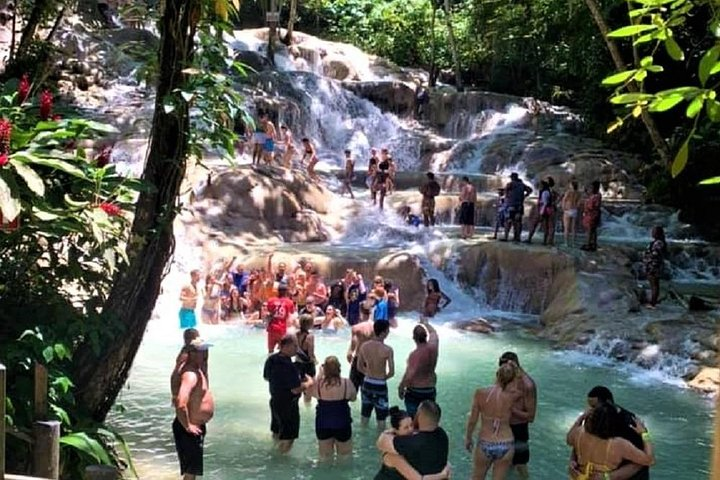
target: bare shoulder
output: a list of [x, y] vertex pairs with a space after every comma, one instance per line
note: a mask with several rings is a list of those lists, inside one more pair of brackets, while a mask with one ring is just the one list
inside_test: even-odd
[[184, 370], [181, 374], [181, 381], [184, 383], [196, 384], [198, 380], [198, 375], [195, 371], [191, 370]]
[[526, 373], [523, 376], [523, 385], [528, 389], [534, 391], [536, 390], [536, 384], [534, 380]]

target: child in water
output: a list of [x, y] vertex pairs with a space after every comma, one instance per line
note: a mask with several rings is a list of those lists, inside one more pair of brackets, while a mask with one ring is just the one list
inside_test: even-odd
[[434, 316], [441, 310], [447, 307], [451, 303], [451, 299], [444, 293], [440, 289], [438, 281], [435, 279], [429, 279], [426, 284], [427, 294], [424, 306], [424, 316], [429, 318]]

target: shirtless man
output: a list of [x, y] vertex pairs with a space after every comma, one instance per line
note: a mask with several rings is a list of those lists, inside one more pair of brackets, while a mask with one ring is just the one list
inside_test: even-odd
[[407, 362], [407, 368], [398, 388], [399, 399], [404, 399], [407, 412], [413, 418], [419, 405], [424, 400], [436, 401], [436, 383], [437, 379], [435, 371], [437, 363], [439, 348], [439, 341], [437, 333], [433, 326], [428, 323], [427, 318], [423, 317], [420, 323], [413, 329], [413, 339], [416, 344], [416, 349], [410, 353]]
[[194, 328], [197, 323], [195, 312], [198, 297], [197, 284], [200, 279], [200, 270], [192, 270], [190, 273], [191, 282], [185, 285], [181, 288], [180, 299], [182, 305], [179, 312], [180, 326], [181, 329]]
[[181, 374], [181, 383], [177, 398], [176, 415], [172, 427], [183, 480], [195, 480], [197, 476], [203, 476], [203, 446], [206, 433], [206, 425], [214, 415], [214, 400], [209, 388], [207, 377], [202, 368], [209, 345], [197, 337], [187, 347], [188, 358]]
[[282, 137], [284, 144], [284, 151], [282, 157], [282, 162], [284, 167], [289, 169], [292, 165], [292, 160], [295, 155], [295, 151], [296, 151], [293, 139], [293, 135], [286, 125], [283, 125], [279, 128], [281, 129]]
[[307, 174], [313, 180], [317, 181], [318, 177], [314, 169], [318, 161], [316, 150], [314, 146], [308, 138], [302, 138], [303, 150], [303, 156], [301, 161], [301, 165], [304, 164], [305, 159], [308, 159], [307, 170]]
[[267, 165], [271, 165], [275, 148], [275, 141], [277, 136], [277, 132], [275, 127], [266, 114], [261, 119], [265, 134], [265, 138], [263, 148], [263, 157]]
[[392, 348], [383, 343], [389, 333], [389, 322], [385, 321], [373, 322], [374, 337], [363, 344], [358, 351], [357, 360], [357, 368], [365, 376], [362, 387], [361, 425], [367, 426], [373, 410], [375, 410], [378, 429], [385, 430], [385, 421], [389, 413], [389, 404], [387, 384], [387, 380], [394, 376], [394, 356]]
[[350, 150], [345, 150], [345, 163], [344, 170], [343, 187], [341, 191], [341, 195], [344, 195], [345, 192], [348, 192], [351, 198], [354, 199], [354, 195], [352, 191], [352, 182], [354, 178], [354, 174], [355, 162], [353, 158]]
[[514, 439], [514, 454], [512, 463], [521, 479], [529, 478], [528, 466], [530, 454], [529, 447], [529, 424], [534, 421], [537, 408], [537, 392], [536, 385], [533, 379], [521, 368], [517, 354], [513, 352], [504, 352], [498, 361], [500, 366], [511, 362], [518, 370], [516, 379], [511, 386], [519, 395], [513, 406], [510, 421], [510, 425]]
[[371, 150], [371, 156], [368, 163], [368, 169], [366, 179], [366, 186], [370, 189], [373, 205], [377, 204], [377, 193], [374, 188], [375, 178], [377, 172], [379, 160], [377, 155], [377, 151], [374, 147]]
[[[364, 379], [364, 375], [358, 369], [357, 364], [359, 351], [363, 344], [374, 337], [373, 319], [371, 315], [365, 320], [353, 326], [351, 330], [351, 340], [349, 348], [347, 352], [347, 360], [351, 365], [349, 378], [358, 390], [363, 383]], [[361, 302], [361, 310], [364, 303], [365, 302]]]
[[475, 226], [475, 207], [477, 200], [477, 192], [475, 187], [470, 181], [468, 176], [463, 176], [461, 184], [459, 198], [461, 204], [460, 206], [459, 221], [461, 225], [461, 238], [467, 239], [473, 237]]

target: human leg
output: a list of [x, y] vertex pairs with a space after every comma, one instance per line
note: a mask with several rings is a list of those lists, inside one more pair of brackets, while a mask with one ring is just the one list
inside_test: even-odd
[[473, 467], [471, 479], [474, 480], [485, 480], [487, 474], [492, 464], [492, 460], [485, 455], [479, 445], [475, 447], [473, 454]]
[[650, 284], [651, 291], [650, 300], [650, 305], [655, 307], [658, 301], [660, 290], [660, 280], [658, 275], [648, 275], [648, 280]]
[[529, 462], [530, 457], [529, 444], [529, 426], [526, 422], [522, 424], [512, 424], [511, 429], [513, 433], [514, 441], [514, 454], [512, 457], [512, 464], [516, 469], [521, 479], [525, 479], [528, 478], [528, 470], [527, 465]]
[[330, 439], [318, 440], [319, 457], [321, 461], [325, 461], [331, 459], [334, 453], [335, 445], [335, 440], [332, 438], [328, 438]]
[[172, 426], [175, 443], [180, 465], [181, 474], [186, 478], [194, 478], [203, 475], [203, 457], [204, 439], [206, 435], [206, 425], [201, 426], [201, 434], [197, 435], [188, 433], [176, 417]]
[[[514, 454], [514, 450], [512, 447], [503, 457], [495, 461], [493, 465], [493, 471], [492, 480], [505, 480], [510, 470], [512, 465], [512, 461]], [[526, 478], [528, 477], [521, 474], [521, 478]], [[518, 466], [518, 471], [520, 470], [520, 466]], [[522, 467], [526, 467], [526, 465]]]

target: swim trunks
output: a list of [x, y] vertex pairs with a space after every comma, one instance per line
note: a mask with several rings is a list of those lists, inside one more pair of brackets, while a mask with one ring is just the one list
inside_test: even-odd
[[350, 373], [349, 377], [354, 386], [355, 386], [356, 390], [360, 388], [364, 381], [364, 374], [360, 372], [357, 366], [357, 357], [354, 357], [351, 364]]
[[361, 416], [365, 418], [369, 418], [374, 408], [378, 421], [384, 421], [389, 414], [389, 406], [388, 391], [386, 381], [367, 377], [365, 377], [362, 387], [362, 397]]
[[176, 417], [172, 425], [173, 434], [180, 464], [181, 474], [187, 474], [199, 476], [203, 476], [203, 452], [204, 440], [206, 433], [206, 425], [201, 425], [200, 428], [202, 432], [201, 435], [195, 435], [188, 433]]
[[180, 327], [181, 329], [194, 328], [196, 327], [197, 323], [196, 317], [194, 309], [181, 308], [179, 312]]
[[414, 417], [417, 411], [419, 404], [426, 400], [430, 400], [435, 401], [437, 393], [435, 387], [419, 388], [408, 387], [405, 392], [404, 402], [408, 413], [410, 417]]
[[300, 420], [298, 402], [298, 396], [290, 399], [286, 398], [270, 398], [271, 422], [271, 432], [279, 436], [279, 440], [294, 440], [298, 438], [299, 434]]
[[266, 152], [272, 153], [274, 150], [274, 140], [271, 138], [266, 138], [264, 141], [263, 146], [263, 150]]
[[529, 445], [529, 423], [522, 423], [520, 424], [511, 424], [510, 426], [514, 437], [515, 447], [515, 452], [513, 458], [513, 465], [525, 465], [529, 463], [530, 456]]
[[475, 204], [471, 202], [463, 202], [460, 207], [459, 220], [460, 225], [475, 225]]

